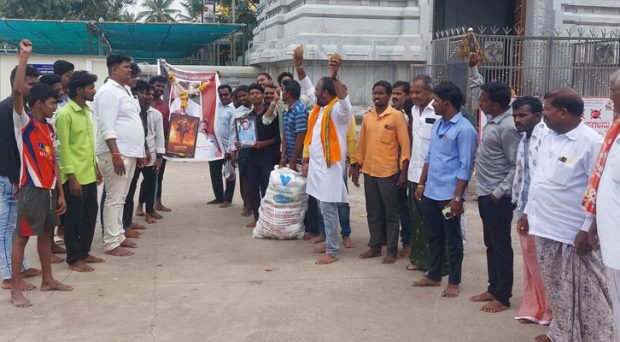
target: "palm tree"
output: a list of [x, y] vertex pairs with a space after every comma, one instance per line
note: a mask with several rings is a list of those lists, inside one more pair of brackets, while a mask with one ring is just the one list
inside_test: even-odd
[[177, 14], [176, 18], [181, 21], [187, 21], [191, 22], [199, 19], [203, 14], [203, 0], [186, 0], [181, 3], [185, 11], [185, 14]]
[[173, 16], [177, 14], [179, 10], [169, 8], [173, 5], [174, 0], [143, 0], [142, 6], [148, 9], [143, 11], [138, 14], [137, 19], [144, 19], [145, 22], [174, 22], [176, 21]]

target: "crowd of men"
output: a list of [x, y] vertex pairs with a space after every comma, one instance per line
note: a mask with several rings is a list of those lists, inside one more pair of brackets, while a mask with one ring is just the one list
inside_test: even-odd
[[[512, 89], [499, 81], [485, 83], [477, 68], [475, 54], [469, 60], [472, 93], [489, 120], [479, 132], [464, 109], [463, 92], [451, 81], [434, 85], [430, 76], [420, 75], [407, 82], [377, 81], [372, 88], [372, 106], [363, 116], [358, 138], [354, 113], [345, 84], [338, 78], [342, 60], [336, 53], [329, 58], [328, 75], [313, 83], [304, 70], [302, 47], [293, 52], [293, 63], [298, 82], [290, 72], [280, 73], [276, 85], [270, 75], [262, 72], [250, 86], [219, 85], [216, 133], [225, 153], [224, 159], [209, 162], [215, 204], [227, 209], [232, 204], [237, 177], [222, 177], [224, 164], [230, 162], [238, 173], [244, 216], [253, 216], [247, 227], [254, 227], [260, 215], [260, 203], [268, 187], [270, 173], [276, 165], [301, 172], [307, 178], [308, 208], [304, 222], [307, 240], [318, 245], [316, 264], [324, 265], [339, 261], [340, 234], [344, 248], [354, 248], [351, 237], [348, 179], [357, 187], [363, 173], [366, 211], [370, 237], [367, 250], [358, 256], [363, 260], [383, 256], [382, 263], [391, 265], [399, 259], [409, 259], [408, 270], [424, 272], [414, 287], [440, 286], [445, 275], [449, 282], [440, 295], [449, 299], [459, 295], [464, 254], [464, 205], [470, 180], [475, 171], [476, 195], [487, 255], [488, 288], [469, 300], [484, 303], [480, 310], [490, 313], [505, 311], [511, 306], [513, 279], [512, 221], [514, 217], [523, 252], [524, 287], [517, 319], [522, 323], [550, 325], [548, 333], [534, 338], [538, 341], [613, 341], [620, 314], [620, 236], [617, 226], [620, 204], [620, 119], [618, 115], [604, 138], [582, 122], [584, 102], [575, 90], [567, 88], [550, 89], [542, 99], [527, 95], [512, 100]], [[162, 96], [167, 80], [159, 75], [143, 82], [129, 56], [113, 55], [106, 58], [110, 78], [95, 92], [96, 76], [59, 60], [56, 75], [40, 77], [27, 63], [33, 47], [26, 39], [19, 45], [19, 64], [11, 76], [13, 95], [0, 104], [0, 139], [4, 152], [0, 165], [2, 264], [3, 288], [10, 288], [14, 306], [23, 307], [31, 305], [22, 293], [36, 287], [22, 279], [42, 274], [41, 290], [72, 290], [52, 277], [52, 252], [62, 250], [54, 244], [54, 227], [63, 227], [68, 267], [79, 272], [93, 272], [92, 264], [104, 261], [90, 254], [98, 210], [97, 185], [104, 184], [101, 208], [104, 252], [113, 256], [131, 256], [136, 244], [126, 238], [139, 237], [142, 226], [133, 222], [134, 198], [140, 173], [143, 177], [136, 212], [150, 224], [163, 217], [158, 212], [171, 211], [160, 202], [165, 146], [169, 131], [169, 109]], [[234, 120], [240, 117], [256, 123], [256, 142], [249, 147], [240, 144]], [[36, 236], [42, 271], [30, 268], [23, 254], [29, 236]], [[620, 112], [620, 70], [609, 76], [614, 112]]]

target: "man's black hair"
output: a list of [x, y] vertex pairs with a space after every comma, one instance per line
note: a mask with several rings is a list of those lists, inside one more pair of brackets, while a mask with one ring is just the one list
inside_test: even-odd
[[516, 98], [512, 104], [513, 111], [514, 110], [515, 110], [526, 105], [528, 105], [532, 113], [537, 114], [541, 114], [542, 112], [542, 103], [539, 98], [532, 96], [523, 96]]
[[248, 93], [252, 90], [259, 90], [261, 94], [265, 92], [264, 91], [262, 87], [257, 83], [252, 83], [248, 88]]
[[39, 78], [39, 82], [45, 84], [52, 86], [57, 83], [61, 83], [61, 79], [59, 75], [57, 74], [45, 74]]
[[263, 86], [265, 87], [263, 88], [270, 88], [277, 89], [277, 86], [273, 84], [267, 84]]
[[124, 55], [108, 55], [106, 59], [106, 64], [108, 68], [109, 69], [110, 69], [114, 66], [119, 65], [125, 62], [131, 63], [132, 59], [128, 56]]
[[234, 91], [235, 95], [236, 94], [239, 92], [244, 92], [249, 93], [249, 87], [246, 85], [239, 85]]
[[322, 83], [323, 90], [328, 92], [329, 95], [333, 97], [337, 96], [337, 95], [334, 83], [332, 78], [325, 76], [327, 77], [322, 77], [320, 80]]
[[218, 92], [223, 89], [228, 89], [228, 90], [232, 95], [232, 87], [230, 85], [226, 84], [222, 84], [217, 88]]
[[277, 78], [278, 84], [284, 85], [282, 83], [282, 79], [286, 77], [289, 77], [291, 80], [294, 79], [293, 74], [287, 71], [283, 71], [285, 72], [280, 73]]
[[97, 76], [88, 72], [89, 71], [80, 70], [82, 71], [77, 71], [73, 73], [69, 81], [68, 88], [68, 93], [70, 98], [73, 99], [77, 96], [77, 90], [80, 88], [84, 88], [91, 85], [94, 85], [97, 80]]
[[256, 77], [263, 75], [269, 80], [271, 81], [272, 79], [271, 75], [265, 72], [262, 72], [258, 74], [257, 75]]
[[551, 106], [558, 108], [565, 109], [571, 114], [575, 116], [582, 116], [584, 109], [584, 103], [582, 99], [578, 95], [565, 92], [558, 92], [551, 90], [545, 94], [544, 99], [547, 100], [551, 100]]
[[461, 107], [463, 100], [463, 95], [461, 91], [454, 83], [449, 81], [442, 82], [433, 88], [433, 93], [443, 101], [448, 101], [451, 103], [455, 110], [459, 111]]
[[411, 90], [410, 83], [405, 81], [397, 81], [393, 83], [392, 88], [393, 89], [400, 88], [402, 87], [404, 92], [407, 94], [408, 92], [409, 94]]
[[41, 83], [32, 87], [29, 93], [27, 98], [27, 102], [29, 107], [33, 107], [36, 102], [40, 101], [44, 102], [51, 98], [57, 99], [57, 93], [50, 85], [46, 84], [41, 84]]
[[481, 86], [481, 90], [488, 94], [490, 101], [494, 103], [499, 103], [502, 108], [506, 108], [510, 105], [511, 97], [512, 93], [510, 87], [506, 83], [498, 81], [486, 83]]
[[[37, 78], [42, 74], [31, 65], [27, 65], [26, 70], [26, 77], [35, 77]], [[16, 76], [17, 68], [16, 66], [11, 72], [10, 75], [10, 80], [11, 88], [13, 88], [14, 81]]]
[[53, 73], [59, 76], [61, 76], [66, 73], [74, 70], [74, 64], [71, 63], [65, 60], [57, 60], [53, 65]]
[[284, 85], [284, 91], [289, 93], [296, 100], [300, 98], [301, 94], [301, 88], [300, 83], [296, 81], [291, 79], [284, 82], [283, 87]]
[[130, 64], [132, 77], [136, 77], [140, 75], [142, 71], [141, 70], [139, 66], [134, 62], [133, 62]]
[[137, 93], [141, 91], [148, 91], [153, 88], [152, 87], [149, 83], [143, 80], [138, 80], [137, 79], [136, 84], [132, 90], [135, 93]]
[[387, 94], [390, 95], [392, 94], [392, 85], [388, 82], [384, 80], [380, 80], [375, 83], [372, 88], [374, 91], [374, 88], [379, 86], [384, 88]]
[[149, 84], [153, 85], [154, 84], [159, 82], [164, 84], [167, 83], [167, 79], [163, 76], [159, 75], [158, 75], [151, 77], [149, 80]]

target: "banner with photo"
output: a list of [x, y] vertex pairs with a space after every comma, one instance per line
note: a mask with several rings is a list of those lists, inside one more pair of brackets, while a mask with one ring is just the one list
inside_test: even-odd
[[[166, 149], [166, 159], [171, 160], [204, 161], [223, 159], [223, 147], [215, 132], [218, 106], [217, 88], [219, 84], [219, 78], [216, 72], [196, 72], [181, 70], [168, 64], [163, 60], [158, 60], [160, 74], [164, 76], [169, 80], [164, 93], [164, 100], [168, 102], [172, 119], [175, 118], [175, 125], [171, 125], [168, 142]], [[195, 119], [181, 120], [184, 115], [196, 118]], [[197, 122], [197, 127], [193, 127], [194, 123]], [[193, 129], [198, 129], [195, 135]]]

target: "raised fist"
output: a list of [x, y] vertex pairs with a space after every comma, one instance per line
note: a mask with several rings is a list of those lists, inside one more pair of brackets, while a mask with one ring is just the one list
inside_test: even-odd
[[18, 48], [19, 53], [22, 54], [26, 55], [28, 57], [31, 55], [32, 51], [32, 45], [31, 41], [27, 39], [24, 39], [20, 41]]
[[296, 47], [293, 52], [293, 59], [294, 65], [297, 69], [297, 67], [301, 67], [303, 63], [303, 58], [304, 52], [303, 45], [299, 45], [301, 46]]

